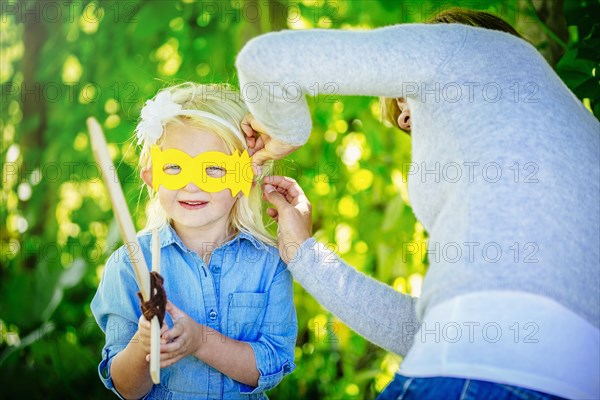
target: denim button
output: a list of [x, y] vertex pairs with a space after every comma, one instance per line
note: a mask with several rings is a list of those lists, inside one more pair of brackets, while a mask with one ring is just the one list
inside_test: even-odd
[[211, 310], [209, 314], [209, 318], [212, 320], [215, 320], [216, 319], [218, 314], [217, 313], [215, 310]]
[[211, 269], [212, 272], [217, 274], [221, 272], [221, 267], [217, 266], [213, 266]]

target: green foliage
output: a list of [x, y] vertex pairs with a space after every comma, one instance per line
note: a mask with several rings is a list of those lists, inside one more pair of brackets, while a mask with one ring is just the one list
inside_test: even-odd
[[565, 3], [565, 13], [571, 37], [571, 41], [568, 50], [556, 68], [558, 73], [564, 81], [579, 98], [589, 101], [588, 106], [596, 116], [600, 116], [600, 24], [597, 17], [600, 12], [600, 3], [596, 1], [574, 1]]
[[[372, 28], [400, 22], [417, 22], [429, 18], [441, 9], [473, 2], [321, 1], [288, 2], [190, 1], [82, 1], [76, 2], [2, 1], [0, 80], [2, 87], [2, 175], [0, 243], [0, 381], [4, 398], [91, 398], [114, 398], [101, 384], [96, 371], [104, 339], [88, 307], [98, 284], [106, 257], [117, 247], [119, 239], [108, 198], [94, 165], [85, 128], [85, 119], [92, 114], [103, 124], [117, 172], [138, 227], [142, 225], [145, 195], [141, 195], [136, 169], [136, 151], [131, 136], [142, 104], [164, 86], [189, 80], [204, 82], [235, 82], [234, 57], [246, 41], [263, 32], [284, 28]], [[427, 234], [411, 212], [402, 163], [410, 161], [410, 138], [378, 122], [377, 99], [361, 97], [332, 98], [324, 95], [310, 100], [315, 132], [306, 146], [276, 166], [276, 171], [296, 178], [313, 202], [315, 234], [320, 241], [333, 244], [340, 255], [358, 269], [408, 294], [418, 293], [427, 262], [422, 255], [404, 254], [401, 244], [409, 242], [426, 246]], [[391, 378], [401, 360], [367, 342], [326, 311], [298, 285], [295, 290], [300, 329], [296, 351], [297, 369], [268, 395], [273, 399], [318, 398], [323, 399], [374, 398]], [[600, 116], [600, 93], [597, 70], [600, 50], [599, 29], [595, 19], [598, 2], [566, 2], [565, 12], [572, 35], [568, 51], [557, 67], [566, 84]], [[512, 23], [518, 12], [511, 0], [477, 3], [491, 11], [504, 10]]]

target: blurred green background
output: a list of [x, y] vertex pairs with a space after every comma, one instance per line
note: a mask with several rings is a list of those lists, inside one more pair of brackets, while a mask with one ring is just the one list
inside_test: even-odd
[[[2, 149], [0, 304], [0, 397], [5, 398], [114, 398], [101, 384], [96, 371], [104, 338], [91, 315], [89, 304], [97, 288], [105, 260], [120, 242], [108, 197], [92, 159], [84, 118], [95, 115], [102, 123], [137, 228], [143, 227], [145, 198], [136, 171], [136, 150], [130, 139], [142, 104], [162, 87], [185, 81], [237, 83], [234, 62], [238, 50], [252, 37], [271, 30], [315, 28], [367, 29], [398, 23], [423, 21], [452, 5], [489, 11], [507, 20], [542, 53], [589, 110], [600, 116], [600, 90], [598, 72], [600, 53], [599, 1], [376, 1], [0, 1], [1, 57], [0, 62]], [[410, 161], [410, 137], [379, 123], [378, 101], [374, 98], [324, 96], [310, 99], [315, 131], [306, 147], [276, 165], [276, 171], [296, 178], [314, 204], [314, 233], [319, 240], [334, 244], [338, 253], [352, 265], [403, 292], [418, 295], [427, 266], [426, 251], [427, 234], [411, 212], [402, 163]], [[351, 331], [296, 285], [299, 332], [296, 350], [297, 369], [268, 395], [274, 399], [372, 399], [383, 389], [399, 366], [402, 358], [379, 349]], [[402, 243], [417, 243], [420, 252], [402, 251]]]

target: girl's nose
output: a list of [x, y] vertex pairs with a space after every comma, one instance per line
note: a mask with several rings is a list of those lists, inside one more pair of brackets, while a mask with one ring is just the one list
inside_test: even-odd
[[398, 126], [402, 129], [409, 132], [411, 129], [410, 111], [406, 106], [402, 111], [398, 118], [397, 123], [398, 121]]
[[196, 183], [191, 182], [190, 182], [182, 189], [189, 192], [198, 192], [202, 190], [195, 184]]

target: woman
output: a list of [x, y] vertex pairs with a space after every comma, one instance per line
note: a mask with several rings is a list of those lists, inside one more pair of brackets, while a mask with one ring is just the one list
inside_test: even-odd
[[[599, 398], [600, 282], [599, 137], [600, 125], [568, 89], [534, 47], [507, 29], [504, 21], [485, 13], [452, 9], [435, 19], [445, 24], [405, 24], [364, 32], [311, 30], [267, 34], [250, 41], [237, 57], [241, 88], [253, 117], [244, 126], [256, 162], [282, 157], [306, 142], [312, 126], [305, 98], [298, 102], [293, 91], [299, 87], [304, 95], [317, 85], [335, 84], [339, 94], [384, 96], [386, 113], [398, 127], [411, 132], [413, 165], [421, 167], [409, 177], [409, 192], [413, 210], [430, 234], [429, 246], [455, 246], [458, 257], [432, 257], [419, 300], [403, 295], [355, 271], [310, 237], [310, 206], [297, 183], [280, 177], [266, 178], [265, 196], [276, 208], [268, 213], [278, 219], [280, 252], [294, 276], [317, 300], [363, 336], [384, 348], [406, 356], [395, 379], [382, 394], [382, 398], [490, 398]], [[452, 167], [453, 175], [440, 178], [437, 171]]]

